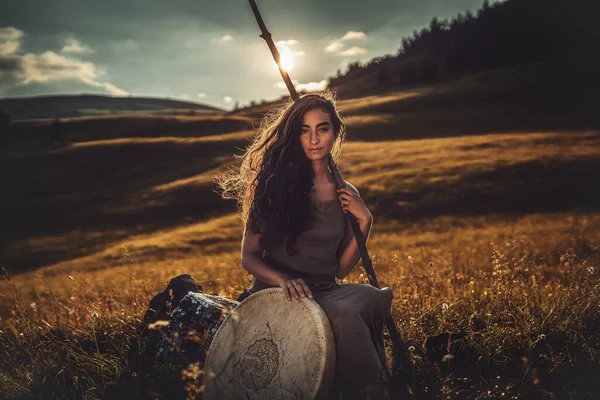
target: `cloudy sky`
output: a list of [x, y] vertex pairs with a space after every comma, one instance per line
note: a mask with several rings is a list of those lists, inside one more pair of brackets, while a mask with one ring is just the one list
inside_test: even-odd
[[[188, 100], [230, 109], [236, 101], [243, 105], [252, 100], [275, 99], [287, 92], [266, 43], [262, 38], [248, 0], [173, 0], [168, 2], [155, 0], [2, 0], [0, 19], [0, 97], [77, 93], [163, 97]], [[482, 6], [481, 0], [255, 0], [298, 89], [317, 89], [339, 69], [343, 71], [348, 63], [396, 53], [403, 37], [427, 25], [432, 17], [448, 18], [468, 9], [474, 11]]]

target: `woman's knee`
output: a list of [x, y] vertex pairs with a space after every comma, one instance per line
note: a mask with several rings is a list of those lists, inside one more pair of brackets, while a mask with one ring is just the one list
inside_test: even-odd
[[365, 284], [357, 284], [356, 293], [357, 304], [363, 312], [371, 312], [376, 309], [381, 307], [385, 308], [389, 307], [393, 298], [393, 291], [389, 288], [379, 289], [371, 285]]

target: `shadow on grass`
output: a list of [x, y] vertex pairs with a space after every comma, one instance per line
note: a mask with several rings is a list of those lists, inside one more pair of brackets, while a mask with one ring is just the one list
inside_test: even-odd
[[[492, 213], [515, 213], [560, 212], [572, 209], [600, 211], [600, 186], [596, 183], [600, 172], [600, 160], [584, 159], [570, 162], [532, 161], [510, 166], [498, 166], [493, 170], [461, 176], [458, 180], [416, 184], [412, 191], [391, 193], [384, 198], [370, 196], [366, 187], [362, 195], [372, 212], [380, 217], [408, 221], [414, 221], [442, 215], [457, 215], [468, 216]], [[85, 203], [85, 208], [76, 202], [45, 202], [34, 208], [28, 206], [14, 207], [3, 215], [4, 226], [11, 229], [3, 229], [3, 239], [14, 242], [35, 235], [61, 236], [76, 230], [86, 231], [93, 230], [107, 232], [87, 246], [89, 251], [93, 250], [100, 251], [104, 246], [125, 239], [134, 234], [184, 226], [187, 221], [199, 221], [235, 212], [235, 202], [225, 202], [212, 189], [212, 185], [208, 183], [200, 186], [182, 186], [181, 190], [170, 192], [166, 200], [154, 206], [139, 204], [121, 212], [112, 211], [103, 206], [102, 201]], [[12, 258], [5, 254], [2, 262], [14, 272], [26, 270], [85, 255], [79, 247], [73, 247], [69, 249], [32, 250], [29, 254], [15, 254]]]
[[370, 198], [366, 189], [364, 197], [376, 205], [378, 215], [401, 219], [418, 219], [446, 214], [471, 215], [494, 213], [520, 213], [557, 212], [575, 209], [600, 210], [600, 186], [597, 182], [600, 175], [600, 160], [590, 159], [583, 159], [578, 161], [564, 162], [545, 162], [538, 160], [510, 166], [497, 166], [494, 170], [470, 174], [449, 182], [439, 181], [434, 184], [423, 185], [410, 192], [392, 193], [384, 198]]

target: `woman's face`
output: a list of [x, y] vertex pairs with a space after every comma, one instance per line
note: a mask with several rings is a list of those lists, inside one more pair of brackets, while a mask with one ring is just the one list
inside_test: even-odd
[[315, 161], [320, 160], [328, 156], [332, 149], [335, 141], [335, 137], [334, 128], [329, 114], [321, 109], [316, 109], [305, 112], [303, 119], [300, 137], [301, 143], [305, 153], [311, 161]]

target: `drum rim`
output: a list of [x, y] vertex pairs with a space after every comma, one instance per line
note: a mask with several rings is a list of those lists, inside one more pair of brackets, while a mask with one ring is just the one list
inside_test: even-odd
[[[317, 384], [315, 395], [315, 399], [323, 397], [329, 389], [334, 373], [336, 363], [335, 340], [332, 328], [328, 317], [320, 305], [313, 299], [304, 297], [299, 300], [310, 304], [315, 316], [321, 320], [324, 324], [317, 324], [318, 333], [324, 337], [326, 344], [324, 354], [326, 355], [320, 361], [319, 366], [324, 373], [320, 375]], [[217, 330], [214, 335], [205, 360], [204, 365], [201, 385], [207, 385], [207, 376], [209, 361], [212, 361], [212, 353], [213, 345], [220, 332], [233, 316], [235, 311], [250, 299], [279, 293], [283, 296], [285, 295], [283, 288], [277, 287], [273, 287], [260, 290], [250, 295], [230, 311]], [[331, 363], [330, 368], [326, 368], [329, 361]], [[326, 388], [322, 383], [327, 382]]]

